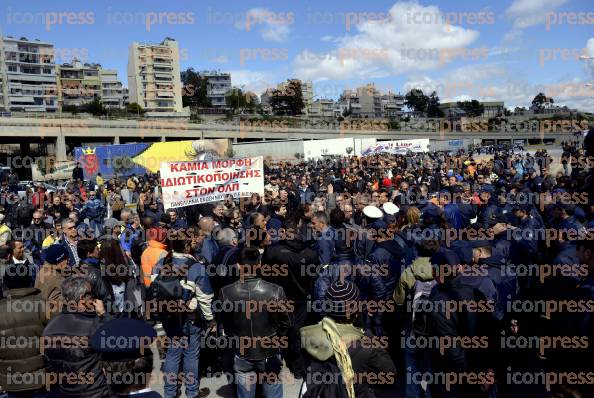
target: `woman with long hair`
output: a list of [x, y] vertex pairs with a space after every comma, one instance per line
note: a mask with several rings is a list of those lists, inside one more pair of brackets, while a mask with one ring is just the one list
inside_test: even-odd
[[145, 292], [143, 284], [141, 282], [143, 276], [142, 271], [125, 253], [119, 241], [114, 239], [101, 240], [100, 255], [101, 260], [105, 266], [105, 273], [108, 284], [107, 288], [113, 304], [112, 313], [115, 315], [136, 318], [142, 318], [144, 315], [144, 304]]

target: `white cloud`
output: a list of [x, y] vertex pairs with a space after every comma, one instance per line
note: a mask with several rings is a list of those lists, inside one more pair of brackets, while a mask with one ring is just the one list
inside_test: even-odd
[[456, 69], [439, 78], [432, 78], [425, 75], [416, 75], [409, 78], [403, 87], [405, 93], [414, 88], [420, 88], [427, 94], [435, 90], [442, 102], [460, 101], [474, 99], [485, 101], [504, 101], [506, 107], [529, 106], [536, 93], [543, 92], [548, 96], [552, 96], [557, 104], [588, 111], [592, 111], [594, 104], [594, 88], [586, 87], [584, 79], [576, 78], [543, 84], [532, 84], [518, 77], [500, 65], [494, 64], [464, 66]]
[[252, 31], [257, 29], [260, 33], [263, 40], [273, 42], [285, 42], [288, 40], [291, 30], [288, 19], [279, 17], [274, 12], [267, 9], [259, 7], [248, 10], [244, 20], [236, 22], [235, 27], [240, 30]]
[[335, 38], [334, 37], [330, 35], [325, 35], [327, 36], [323, 36], [320, 40], [325, 42], [330, 41], [331, 41]]
[[[398, 2], [393, 5], [389, 12], [390, 17], [380, 21], [366, 21], [356, 25], [357, 33], [345, 36], [336, 40], [337, 45], [336, 49], [326, 54], [318, 55], [306, 50], [296, 56], [293, 64], [296, 77], [313, 80], [328, 79], [350, 79], [355, 78], [366, 79], [396, 75], [412, 71], [432, 69], [442, 66], [453, 58], [452, 52], [466, 48], [480, 36], [477, 31], [443, 23], [443, 15], [437, 6], [422, 6], [413, 2]], [[422, 16], [427, 14], [433, 18], [420, 18], [418, 22], [411, 20], [410, 16], [417, 14]], [[446, 59], [449, 53], [451, 59]]]
[[536, 25], [547, 23], [547, 14], [552, 13], [559, 7], [566, 3], [568, 0], [514, 0], [512, 4], [506, 9], [505, 14], [508, 19], [512, 22], [512, 30], [506, 33], [504, 38], [509, 41], [521, 37], [523, 29]]
[[242, 69], [240, 70], [236, 70], [230, 71], [233, 85], [240, 88], [244, 91], [251, 91], [259, 95], [263, 93], [268, 88], [276, 86], [276, 79], [273, 73], [266, 72], [254, 71]]
[[[594, 37], [588, 40], [586, 46], [586, 50], [587, 54], [586, 55], [590, 57], [594, 57]], [[589, 73], [591, 79], [594, 80], [594, 60], [590, 59], [590, 60], [581, 61], [586, 63], [586, 67]], [[594, 83], [594, 81], [591, 82]]]

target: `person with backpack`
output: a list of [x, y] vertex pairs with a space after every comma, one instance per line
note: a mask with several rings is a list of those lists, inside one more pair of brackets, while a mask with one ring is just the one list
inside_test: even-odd
[[390, 391], [390, 395], [395, 393], [396, 368], [386, 349], [386, 339], [378, 338], [354, 326], [353, 322], [358, 314], [359, 290], [354, 283], [339, 280], [332, 283], [326, 293], [324, 304], [327, 316], [317, 324], [301, 328], [301, 344], [306, 354], [307, 374], [301, 389], [300, 398], [361, 398], [374, 397], [377, 390]]
[[[158, 265], [156, 270], [158, 274], [150, 287], [152, 304], [158, 309], [158, 314], [166, 334], [171, 343], [167, 349], [163, 370], [164, 376], [164, 398], [175, 398], [178, 394], [178, 386], [177, 377], [171, 377], [182, 371], [185, 376], [186, 396], [190, 398], [205, 397], [210, 393], [209, 388], [199, 388], [199, 366], [201, 337], [205, 332], [216, 330], [216, 325], [211, 308], [213, 293], [209, 278], [205, 266], [205, 261], [197, 259], [189, 253], [191, 250], [185, 231], [178, 231], [177, 235], [172, 236], [170, 243], [172, 252], [163, 259], [163, 263]], [[172, 311], [172, 304], [176, 304]]]
[[[472, 384], [466, 379], [458, 377], [452, 382], [447, 383], [436, 377], [431, 385], [431, 396], [435, 398], [469, 398], [490, 397], [496, 386], [493, 370], [497, 360], [487, 355], [488, 351], [496, 343], [488, 340], [494, 329], [493, 315], [496, 305], [491, 299], [487, 299], [475, 284], [469, 281], [459, 258], [455, 252], [441, 247], [431, 258], [437, 284], [433, 287], [423, 311], [428, 314], [428, 339], [438, 339], [440, 343], [438, 347], [431, 347], [432, 375], [445, 374], [453, 375], [472, 374], [476, 376]], [[441, 347], [441, 341], [446, 342], [450, 343]], [[469, 344], [461, 343], [465, 340], [472, 342]]]
[[[427, 313], [422, 311], [428, 300], [432, 290], [436, 284], [431, 263], [431, 257], [440, 245], [437, 240], [422, 240], [419, 249], [419, 256], [401, 273], [393, 298], [398, 310], [405, 314], [403, 322], [404, 336], [404, 354], [405, 368], [411, 372], [425, 373], [431, 370], [430, 353], [425, 349], [418, 349], [425, 344], [417, 344], [417, 339], [426, 339], [428, 335], [429, 322]], [[415, 383], [414, 378], [412, 383], [406, 383], [406, 397], [430, 397], [430, 392], [419, 383]]]

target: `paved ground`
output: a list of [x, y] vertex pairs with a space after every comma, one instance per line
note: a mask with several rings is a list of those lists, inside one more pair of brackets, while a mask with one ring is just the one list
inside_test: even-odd
[[[200, 380], [201, 387], [207, 387], [210, 389], [210, 393], [209, 397], [217, 397], [234, 398], [234, 386], [229, 384], [225, 376], [222, 375], [217, 377], [205, 377]], [[284, 367], [281, 376], [283, 379], [288, 381], [283, 384], [283, 396], [288, 397], [295, 398], [299, 396], [299, 391], [301, 387], [302, 381], [301, 379], [295, 379], [290, 373], [286, 367]], [[159, 371], [161, 364], [156, 348], [153, 349], [154, 365], [154, 370], [153, 374], [154, 378], [151, 384], [151, 388], [164, 396], [164, 386], [162, 377], [160, 375]], [[185, 392], [185, 387], [182, 387], [182, 393], [181, 398], [186, 397]], [[206, 366], [209, 364], [203, 364]], [[202, 362], [200, 362], [202, 367]]]
[[[208, 387], [211, 392], [209, 397], [217, 397], [234, 398], [234, 386], [229, 384], [225, 376], [221, 376], [215, 377], [206, 377], [201, 379], [201, 387]], [[302, 382], [302, 379], [294, 379], [286, 367], [284, 367], [282, 377], [289, 382], [283, 384], [283, 396], [294, 398], [298, 397]], [[157, 375], [161, 365], [158, 354], [154, 348], [153, 352], [155, 360], [154, 362], [155, 378], [151, 386], [153, 389], [163, 395], [163, 378]], [[562, 170], [560, 163], [561, 149], [557, 147], [545, 147], [550, 155], [553, 157], [554, 161], [550, 168], [554, 175], [558, 170]], [[487, 155], [475, 156], [475, 158], [488, 159], [493, 156]], [[533, 155], [536, 149], [531, 148], [527, 151]], [[181, 397], [186, 397], [185, 392], [185, 388], [182, 388], [182, 393]], [[209, 366], [201, 361], [200, 366]]]

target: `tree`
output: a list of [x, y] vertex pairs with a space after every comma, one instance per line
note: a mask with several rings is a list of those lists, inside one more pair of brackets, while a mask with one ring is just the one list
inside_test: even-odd
[[428, 117], [443, 117], [443, 113], [441, 109], [439, 108], [440, 104], [440, 100], [435, 91], [433, 91], [427, 101], [427, 105], [426, 112]]
[[62, 107], [62, 112], [68, 112], [73, 114], [76, 115], [79, 111], [78, 107], [74, 105], [65, 105], [63, 106]]
[[246, 107], [246, 99], [241, 89], [237, 88], [233, 88], [227, 92], [225, 96], [225, 100], [227, 107], [231, 109], [235, 113], [242, 109]]
[[347, 117], [351, 115], [352, 113], [352, 109], [350, 103], [349, 104], [348, 108], [345, 108], [343, 111], [342, 115], [343, 117]]
[[544, 109], [546, 103], [550, 103], [550, 104], [554, 103], [553, 98], [547, 98], [544, 93], [540, 92], [534, 98], [532, 102], [532, 105], [536, 110], [541, 111]]
[[182, 96], [182, 102], [183, 106], [206, 107], [212, 106], [211, 102], [207, 95], [208, 89], [208, 79], [195, 72], [193, 68], [189, 68], [185, 71], [181, 72], [181, 80], [183, 85]]
[[127, 112], [133, 114], [137, 114], [141, 115], [145, 113], [145, 110], [137, 103], [131, 103], [127, 105]]
[[421, 89], [411, 89], [405, 96], [405, 104], [409, 109], [419, 113], [423, 113], [426, 111], [429, 98], [425, 95]]
[[98, 97], [95, 97], [92, 102], [82, 105], [81, 108], [83, 112], [90, 113], [95, 116], [101, 116], [106, 114], [106, 111], [101, 101]]
[[273, 111], [277, 115], [301, 115], [304, 108], [305, 107], [301, 88], [301, 81], [296, 79], [289, 79], [283, 89], [275, 89], [270, 91], [270, 105]]
[[461, 101], [457, 102], [458, 107], [465, 111], [467, 116], [472, 117], [477, 117], [482, 115], [484, 111], [484, 105], [479, 102], [480, 101], [474, 100], [469, 101]]

